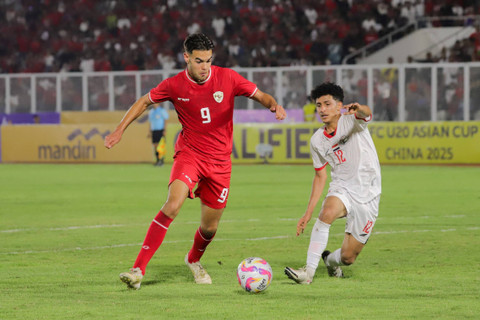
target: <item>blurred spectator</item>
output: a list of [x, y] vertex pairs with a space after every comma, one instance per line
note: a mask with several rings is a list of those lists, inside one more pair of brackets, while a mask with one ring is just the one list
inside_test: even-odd
[[469, 38], [473, 47], [473, 56], [472, 60], [475, 61], [476, 61], [480, 60], [480, 23], [477, 23], [475, 27], [475, 32], [472, 33]]
[[[478, 3], [472, 0], [455, 1], [445, 0], [369, 0], [365, 1], [335, 0], [314, 1], [310, 0], [223, 1], [149, 0], [135, 1], [117, 0], [41, 1], [26, 0], [22, 1], [0, 1], [0, 73], [34, 72], [53, 72], [164, 69], [177, 68], [183, 66], [183, 57], [173, 52], [181, 52], [182, 41], [188, 32], [201, 31], [213, 35], [217, 46], [215, 59], [227, 67], [277, 66], [300, 65], [340, 64], [345, 56], [405, 24], [425, 15], [458, 16], [478, 13]], [[472, 36], [476, 47], [474, 54], [466, 43], [462, 44], [463, 52], [455, 58], [464, 60], [470, 56], [479, 61], [480, 44], [476, 36]], [[443, 24], [450, 25], [452, 21], [445, 20]]]
[[394, 121], [396, 114], [396, 102], [392, 93], [392, 84], [388, 80], [388, 72], [384, 73], [380, 73], [376, 74], [375, 85], [376, 96], [374, 107], [375, 105], [375, 111], [377, 115], [377, 120], [384, 121]]
[[315, 122], [316, 120], [316, 112], [317, 112], [315, 103], [310, 96], [307, 96], [306, 99], [307, 103], [303, 106], [304, 122]]
[[401, 6], [401, 16], [405, 18], [406, 19], [408, 24], [415, 23], [417, 17], [417, 13], [416, 9], [412, 4], [411, 2], [407, 1]]

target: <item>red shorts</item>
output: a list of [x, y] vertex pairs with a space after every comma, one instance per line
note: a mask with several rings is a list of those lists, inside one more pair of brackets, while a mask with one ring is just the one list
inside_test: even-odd
[[[231, 172], [231, 161], [219, 163], [212, 163], [204, 161], [195, 157], [195, 154], [185, 149], [175, 154], [175, 155], [170, 177], [169, 185], [175, 180], [180, 180], [187, 184], [190, 191], [189, 198], [199, 197], [204, 205], [214, 209], [221, 209], [226, 207], [229, 191]], [[193, 189], [198, 182], [198, 188], [193, 193]]]

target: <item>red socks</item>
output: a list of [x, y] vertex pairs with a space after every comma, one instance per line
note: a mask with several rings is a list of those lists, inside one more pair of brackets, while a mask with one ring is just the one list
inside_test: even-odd
[[188, 262], [190, 263], [198, 262], [203, 255], [206, 248], [213, 239], [215, 235], [215, 233], [208, 239], [202, 234], [201, 229], [200, 227], [199, 227], [194, 237], [194, 242], [192, 247], [188, 254]]
[[147, 232], [146, 236], [139, 254], [138, 255], [133, 268], [139, 267], [144, 275], [145, 271], [147, 265], [152, 257], [163, 241], [165, 237], [167, 231], [170, 224], [173, 220], [165, 215], [161, 210], [154, 219], [149, 228]]

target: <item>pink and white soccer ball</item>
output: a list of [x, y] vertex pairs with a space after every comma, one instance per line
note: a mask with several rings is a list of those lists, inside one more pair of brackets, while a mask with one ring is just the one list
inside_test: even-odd
[[237, 269], [237, 276], [240, 286], [248, 292], [252, 293], [256, 293], [261, 292], [267, 289], [271, 282], [273, 273], [271, 267], [267, 261], [261, 258], [257, 257], [250, 257], [243, 260], [239, 265]]

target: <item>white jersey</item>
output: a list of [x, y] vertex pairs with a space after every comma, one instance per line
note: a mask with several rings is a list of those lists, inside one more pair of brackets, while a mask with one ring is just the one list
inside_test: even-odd
[[312, 137], [310, 146], [313, 163], [315, 170], [320, 170], [324, 168], [328, 162], [331, 167], [331, 177], [330, 190], [339, 189], [343, 189], [347, 191], [353, 199], [361, 203], [365, 203], [371, 201], [381, 193], [381, 178], [380, 165], [374, 144], [370, 134], [367, 128], [367, 123], [371, 120], [371, 116], [366, 119], [357, 119], [354, 114], [340, 116], [336, 130], [331, 136], [322, 128], [316, 131]]

